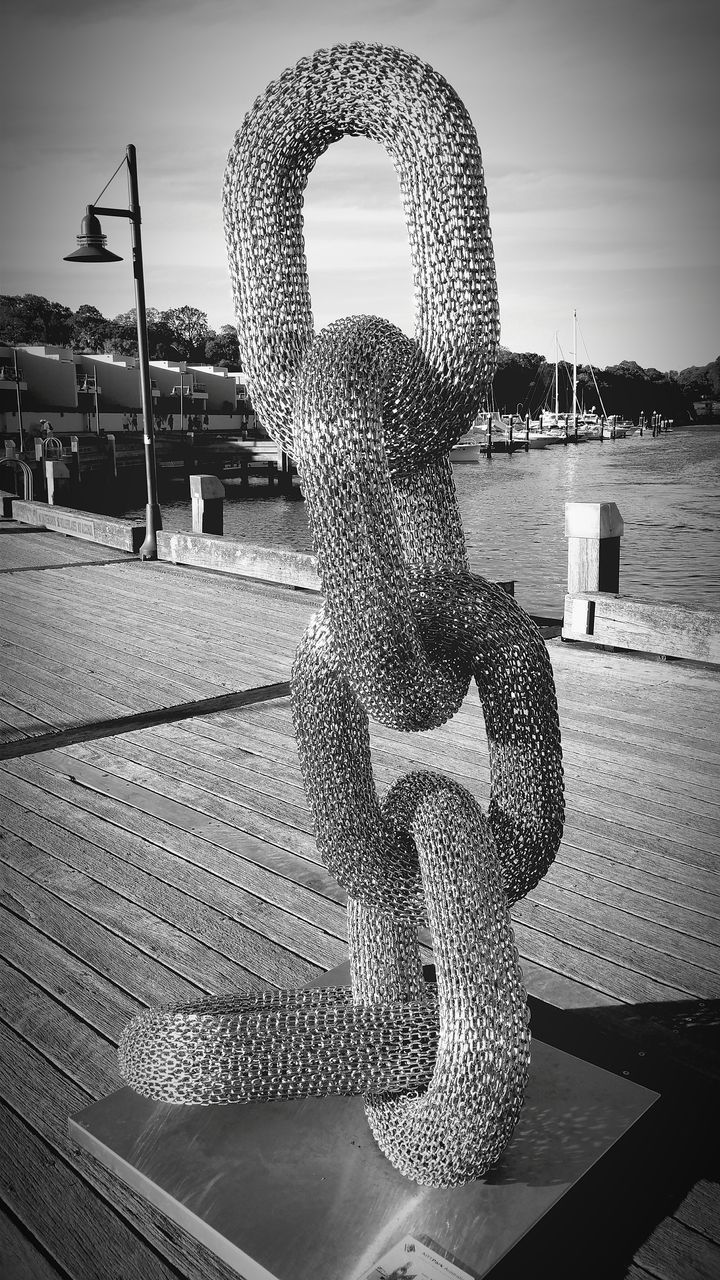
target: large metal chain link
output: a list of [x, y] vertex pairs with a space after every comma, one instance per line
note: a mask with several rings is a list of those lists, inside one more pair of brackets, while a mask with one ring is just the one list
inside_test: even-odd
[[[125, 1077], [141, 1093], [175, 1102], [227, 1102], [363, 1091], [370, 1127], [381, 1148], [402, 1173], [426, 1185], [451, 1186], [482, 1175], [504, 1148], [519, 1114], [529, 1063], [528, 1013], [508, 907], [536, 884], [555, 857], [563, 825], [562, 763], [555, 691], [549, 658], [536, 626], [502, 590], [469, 572], [448, 451], [473, 420], [495, 364], [498, 332], [495, 275], [479, 147], [473, 126], [456, 94], [431, 67], [396, 49], [356, 43], [319, 52], [285, 73], [257, 100], [236, 137], [225, 176], [225, 221], [242, 352], [260, 417], [299, 466], [326, 601], [299, 646], [292, 674], [293, 714], [302, 770], [322, 859], [347, 892], [352, 988], [240, 995], [152, 1011], [134, 1020], [123, 1036], [119, 1060]], [[377, 317], [352, 317], [314, 335], [302, 236], [302, 192], [318, 155], [343, 134], [363, 134], [384, 144], [399, 174], [414, 270], [417, 322], [415, 342]], [[491, 790], [487, 816], [469, 791], [433, 772], [411, 772], [379, 800], [371, 764], [369, 720], [412, 732], [444, 724], [460, 707], [473, 678], [480, 693], [490, 750]], [[423, 981], [418, 925], [430, 926], [438, 983]]]

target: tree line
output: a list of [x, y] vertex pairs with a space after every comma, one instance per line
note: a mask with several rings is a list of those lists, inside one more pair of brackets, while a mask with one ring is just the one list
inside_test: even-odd
[[[79, 352], [115, 354], [121, 356], [138, 356], [135, 309], [108, 319], [94, 306], [84, 303], [76, 311], [38, 295], [26, 294], [16, 296], [0, 295], [0, 340], [8, 345], [43, 344], [64, 346]], [[162, 311], [152, 308], [146, 311], [150, 359], [182, 360], [241, 369], [237, 334], [233, 325], [222, 325], [218, 331], [211, 329], [205, 312], [188, 305]]]
[[[720, 357], [706, 366], [695, 366], [679, 371], [662, 372], [654, 368], [643, 368], [633, 361], [625, 360], [604, 369], [596, 369], [588, 365], [579, 365], [577, 371], [577, 393], [580, 406], [610, 415], [622, 415], [637, 421], [641, 413], [658, 412], [664, 417], [681, 421], [695, 418], [694, 402], [720, 399]], [[534, 353], [513, 353], [501, 347], [493, 385], [494, 406], [503, 411], [535, 416], [543, 407], [554, 409], [555, 385], [555, 364]], [[562, 360], [558, 367], [559, 399], [561, 413], [572, 406], [572, 365]]]
[[[678, 371], [663, 372], [626, 360], [602, 370], [583, 365], [578, 368], [578, 398], [585, 408], [637, 419], [641, 413], [659, 412], [666, 417], [681, 420], [693, 417], [693, 401], [720, 399], [720, 357], [706, 366], [694, 366]], [[94, 306], [85, 303], [76, 310], [34, 294], [16, 296], [0, 295], [0, 341], [13, 345], [28, 343], [62, 345], [77, 351], [113, 353], [122, 356], [137, 356], [135, 310], [108, 319]], [[206, 363], [237, 370], [241, 367], [236, 329], [230, 323], [215, 331], [210, 328], [206, 313], [190, 305], [162, 311], [150, 308], [147, 314], [150, 358]], [[495, 408], [512, 413], [536, 415], [545, 405], [553, 408], [555, 365], [536, 353], [517, 353], [501, 348], [492, 390]], [[560, 411], [569, 408], [572, 371], [564, 360], [560, 366]]]

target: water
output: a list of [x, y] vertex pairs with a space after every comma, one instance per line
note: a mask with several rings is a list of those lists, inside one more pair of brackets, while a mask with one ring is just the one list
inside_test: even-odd
[[[654, 440], [650, 434], [611, 441], [551, 446], [541, 451], [520, 452], [455, 467], [455, 479], [472, 569], [494, 580], [516, 579], [516, 599], [532, 613], [552, 617], [562, 616], [568, 546], [564, 534], [565, 501], [615, 501], [626, 527], [621, 543], [620, 593], [649, 601], [720, 608], [720, 427], [679, 427]], [[225, 536], [238, 540], [302, 551], [312, 551], [304, 502], [268, 496], [264, 486], [258, 485], [249, 496], [241, 496], [237, 488], [227, 486], [224, 512]], [[192, 524], [189, 499], [162, 502], [164, 529], [189, 530]], [[125, 512], [129, 518], [144, 519], [144, 507]]]

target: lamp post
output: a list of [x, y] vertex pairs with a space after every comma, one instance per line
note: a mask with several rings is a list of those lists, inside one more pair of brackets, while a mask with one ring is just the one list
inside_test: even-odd
[[98, 399], [99, 393], [97, 374], [97, 366], [93, 361], [93, 375], [94, 397], [95, 421], [95, 429], [98, 436], [100, 432], [99, 403]]
[[23, 418], [22, 407], [22, 401], [20, 385], [20, 376], [17, 357], [17, 348], [13, 347], [14, 367], [14, 378], [16, 389], [17, 410], [19, 430], [19, 449], [21, 456], [24, 450]]
[[129, 205], [128, 209], [101, 207], [97, 204], [88, 205], [81, 226], [77, 249], [65, 257], [65, 261], [90, 263], [122, 261], [121, 257], [105, 249], [106, 236], [102, 232], [98, 215], [124, 217], [130, 220], [136, 307], [136, 313], [144, 435], [147, 499], [146, 512], [146, 536], [139, 553], [141, 560], [157, 560], [157, 531], [162, 530], [162, 519], [158, 502], [152, 402], [141, 234], [141, 216], [138, 192], [136, 150], [134, 144], [128, 144], [124, 162], [128, 171]]

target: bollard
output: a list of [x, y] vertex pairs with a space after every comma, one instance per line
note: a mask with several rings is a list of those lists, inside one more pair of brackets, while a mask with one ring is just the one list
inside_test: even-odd
[[568, 539], [568, 581], [567, 590], [570, 595], [587, 592], [619, 593], [620, 539], [624, 531], [623, 520], [615, 503], [598, 503], [566, 502], [565, 507], [565, 534]]
[[78, 436], [71, 436], [70, 440], [71, 446], [70, 466], [72, 478], [75, 484], [79, 484], [81, 479], [80, 444]]
[[63, 499], [67, 492], [70, 481], [70, 471], [64, 462], [58, 459], [45, 459], [45, 472], [48, 504], [52, 505], [58, 503], [63, 506]]
[[15, 458], [17, 455], [17, 449], [14, 441], [9, 440], [5, 442], [5, 457], [10, 458]]
[[44, 443], [41, 437], [36, 437], [34, 440], [34, 444], [35, 460], [42, 462], [44, 459]]
[[192, 507], [192, 533], [203, 533], [223, 536], [223, 502], [225, 491], [223, 484], [216, 476], [209, 474], [197, 474], [189, 476]]

